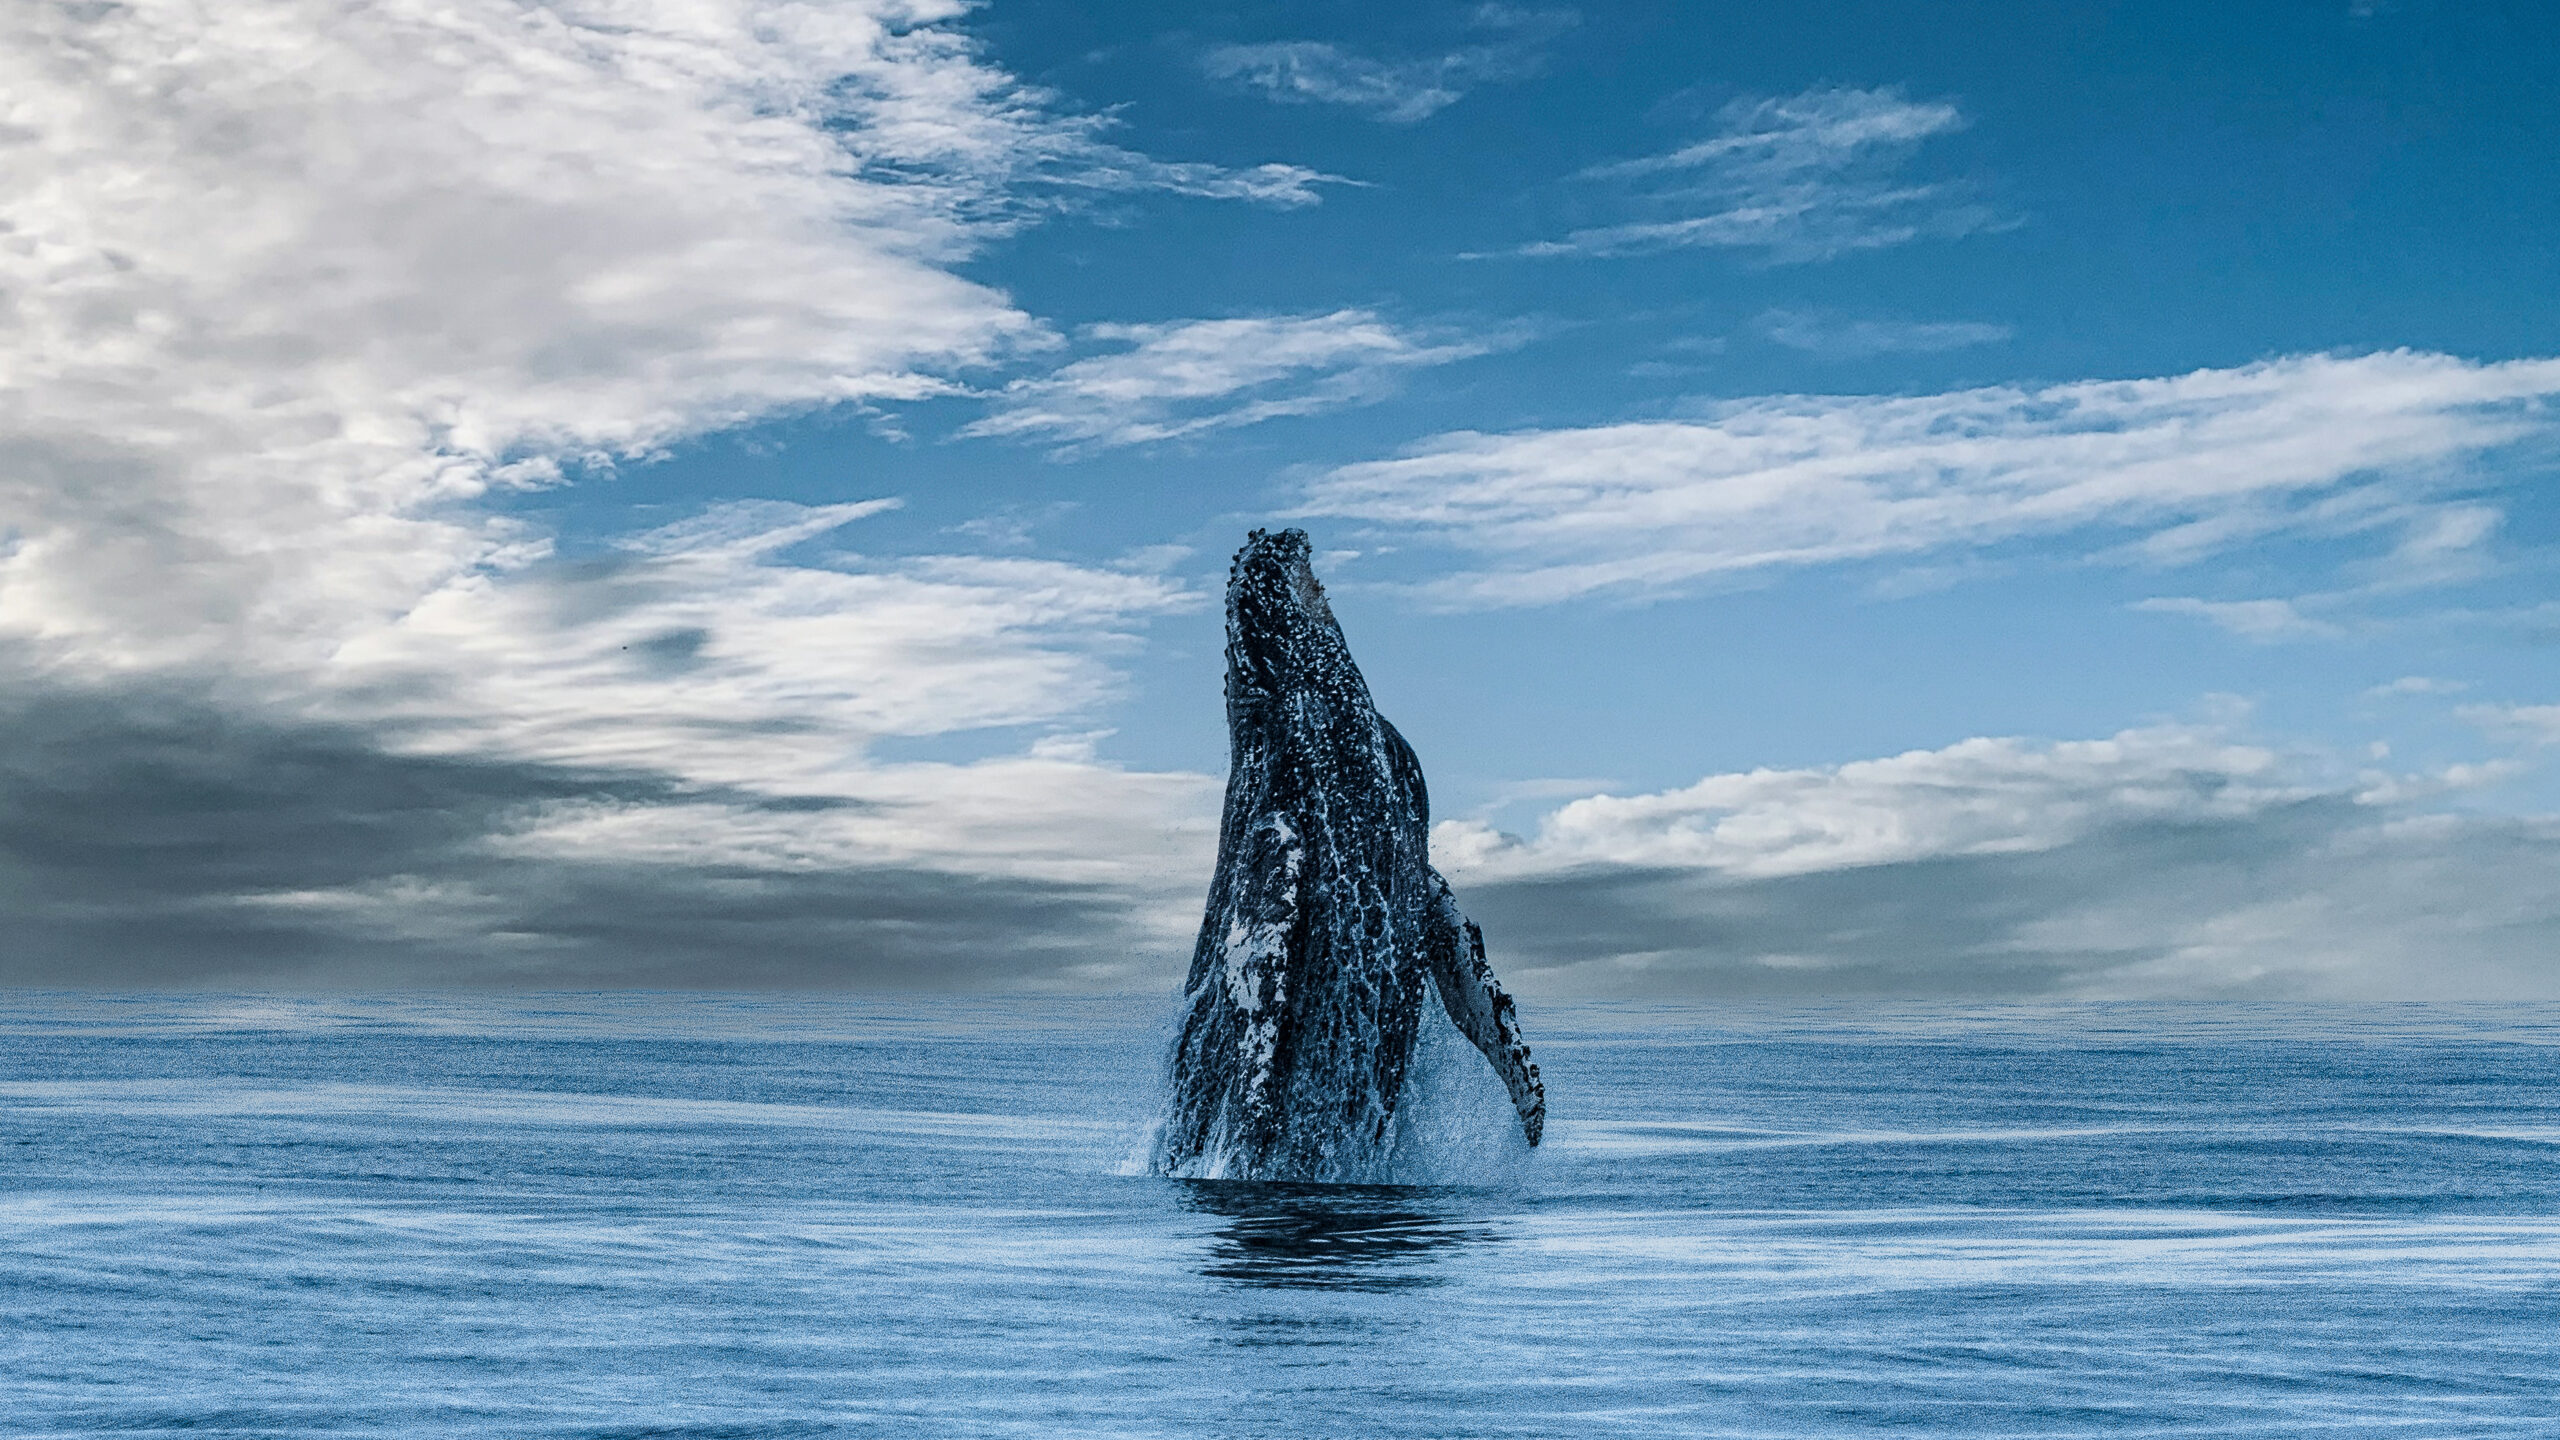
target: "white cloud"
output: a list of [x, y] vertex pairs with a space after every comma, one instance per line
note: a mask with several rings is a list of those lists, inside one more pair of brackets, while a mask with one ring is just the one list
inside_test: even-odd
[[2343, 534], [2385, 528], [2439, 536], [2443, 513], [2494, 508], [2438, 498], [2466, 460], [2552, 431], [2550, 399], [2560, 395], [2560, 359], [2479, 364], [2431, 353], [2391, 352], [2354, 357], [2306, 356], [2164, 378], [1983, 389], [1913, 397], [1772, 396], [1719, 404], [1703, 418], [1492, 434], [1461, 432], [1424, 441], [1409, 456], [1336, 468], [1309, 483], [1298, 514], [1362, 520], [1476, 553], [1489, 563], [1428, 586], [1429, 597], [1458, 608], [1542, 604], [1590, 594], [1658, 595], [1737, 573], [1956, 549], [2090, 530], [2147, 562], [2177, 563], [2276, 532]]
[[821, 790], [873, 739], [1047, 723], [1085, 712], [1113, 695], [1119, 677], [1107, 662], [1146, 617], [1199, 603], [1178, 582], [1020, 557], [923, 556], [880, 562], [850, 554], [783, 557], [880, 508], [874, 503], [816, 507], [771, 503], [726, 505], [690, 522], [633, 538], [610, 558], [446, 585], [398, 620], [342, 647], [307, 713], [397, 727], [405, 746], [589, 766], [644, 765], [697, 783]]
[[392, 754], [532, 763], [576, 773], [645, 773], [664, 778], [674, 795], [562, 798], [508, 815], [485, 850], [499, 859], [702, 874], [852, 878], [877, 868], [1073, 888], [1113, 897], [1119, 910], [1120, 979], [1153, 978], [1175, 959], [1214, 840], [1215, 778], [1132, 772], [1095, 761], [1082, 735], [965, 765], [881, 759], [879, 742], [1006, 727], [1056, 731], [1119, 693], [1113, 658], [1131, 648], [1145, 618], [1201, 602], [1170, 578], [1017, 557], [912, 556], [886, 560], [811, 550], [884, 506], [879, 502], [813, 507], [768, 502], [730, 505], [628, 541], [612, 557], [448, 584], [397, 621], [346, 646], [301, 713], [362, 724]]
[[[2431, 772], [2401, 773], [2368, 770], [2359, 776], [2360, 788], [2352, 794], [2356, 804], [2368, 806], [2400, 806], [2470, 792], [2492, 789], [2527, 773], [2527, 765], [2510, 758], [2476, 762], [2461, 762], [2443, 766]], [[2387, 758], [2388, 747], [2376, 741], [2376, 759]]]
[[2332, 638], [2344, 633], [2339, 626], [2303, 614], [2295, 601], [2281, 598], [2234, 601], [2209, 601], [2193, 597], [2158, 597], [2136, 603], [2135, 609], [2149, 612], [2192, 615], [2244, 638], [2265, 642], [2311, 638]]
[[1474, 85], [1533, 74], [1541, 63], [1536, 47], [1578, 22], [1570, 12], [1533, 12], [1486, 4], [1473, 17], [1476, 28], [1506, 32], [1500, 40], [1421, 59], [1382, 61], [1325, 42], [1293, 41], [1223, 45], [1201, 56], [1203, 74], [1257, 89], [1275, 101], [1337, 105], [1367, 112], [1383, 122], [1406, 124], [1423, 120], [1461, 99]]
[[2010, 326], [1980, 322], [1908, 322], [1844, 318], [1802, 311], [1771, 310], [1757, 321], [1764, 336], [1779, 345], [1813, 354], [1848, 359], [1898, 353], [1933, 353], [2005, 341], [2015, 333]]
[[2463, 718], [2498, 738], [2534, 745], [2560, 745], [2560, 705], [2506, 705], [2465, 706], [2459, 712]]
[[[0, 11], [0, 653], [15, 726], [48, 726], [48, 768], [6, 777], [29, 806], [11, 849], [62, 895], [139, 894], [167, 854], [121, 829], [90, 848], [115, 875], [60, 875], [43, 836], [82, 815], [56, 772], [154, 814], [149, 763], [103, 753], [128, 742], [244, 797], [224, 860], [165, 886], [173, 935], [263, 895], [347, 902], [253, 906], [263, 915], [404, 913], [394, 931], [604, 933], [616, 918], [559, 901], [620, 836], [641, 870], [692, 835], [711, 851], [858, 857], [827, 903], [865, 905], [865, 874], [951, 916], [969, 884], [1005, 882], [1018, 914], [1063, 904], [1104, 930], [1161, 917], [1163, 847], [1199, 847], [1208, 780], [1127, 773], [1066, 751], [935, 766], [884, 759], [884, 740], [1000, 726], [1049, 733], [1083, 726], [1119, 683], [1114, 663], [1149, 617], [1197, 601], [1165, 576], [1007, 557], [870, 558], [831, 550], [840, 529], [877, 506], [729, 506], [576, 562], [486, 500], [775, 413], [951, 392], [955, 373], [1050, 338], [1003, 295], [953, 273], [976, 244], [1078, 194], [1165, 191], [1299, 205], [1323, 177], [1297, 166], [1236, 170], [1138, 156], [981, 59], [943, 0], [339, 4], [292, 0], [213, 6], [141, 1]], [[120, 700], [184, 710], [206, 754], [173, 751], [162, 724], [100, 725]], [[69, 945], [122, 902], [81, 902], [53, 933]], [[631, 904], [629, 874], [595, 892]]]
[[1609, 256], [1691, 247], [1757, 248], [1775, 262], [1807, 262], [1929, 238], [1953, 238], [2014, 224], [1949, 183], [1915, 184], [1895, 179], [1895, 171], [1921, 141], [1961, 129], [1965, 119], [1952, 103], [1908, 101], [1898, 90], [1827, 87], [1792, 96], [1737, 100], [1724, 108], [1714, 134], [1671, 152], [1594, 167], [1584, 179], [1634, 183], [1630, 202], [1667, 217], [1576, 230], [1562, 240], [1529, 244], [1513, 253], [1529, 256]]
[[1830, 87], [1810, 90], [1794, 96], [1736, 100], [1722, 109], [1718, 133], [1668, 153], [1604, 165], [1587, 172], [1594, 177], [1622, 177], [1705, 170], [1781, 176], [1841, 168], [1876, 147], [1906, 145], [1963, 128], [1965, 120], [1951, 103], [1910, 103], [1897, 90]]
[[2389, 682], [2372, 687], [2365, 692], [2368, 697], [2393, 697], [2411, 695], [2430, 695], [2459, 693], [2469, 688], [2467, 682], [2432, 677], [2412, 675], [2401, 677]]
[[1066, 451], [1144, 444], [1373, 401], [1388, 393], [1402, 372], [1482, 355], [1503, 341], [1435, 338], [1397, 327], [1371, 311], [1354, 309], [1314, 315], [1258, 317], [1090, 327], [1085, 338], [1129, 345], [1125, 351], [1079, 359], [1047, 375], [1013, 382], [1000, 393], [990, 414], [962, 429], [962, 435], [1028, 437], [1059, 444]]
[[1283, 101], [1335, 104], [1371, 112], [1378, 118], [1395, 124], [1420, 121], [1462, 98], [1463, 90], [1453, 83], [1467, 78], [1434, 61], [1390, 63], [1369, 59], [1323, 42], [1270, 42], [1220, 46], [1202, 56], [1202, 69], [1210, 78], [1237, 81]]
[[1545, 816], [1533, 842], [1501, 843], [1476, 821], [1446, 821], [1434, 827], [1433, 843], [1472, 873], [1511, 875], [1591, 864], [1708, 869], [1734, 875], [1764, 877], [1954, 856], [2054, 849], [2105, 825], [2238, 817], [2310, 794], [2286, 778], [2275, 753], [2188, 727], [2127, 731], [2107, 740], [2049, 743], [1987, 738], [1825, 769], [1767, 770], [1712, 776], [1679, 790], [1629, 797], [1601, 795], [1574, 800]]
[[1072, 188], [1110, 193], [1166, 192], [1210, 199], [1236, 200], [1282, 208], [1298, 208], [1321, 203], [1319, 186], [1357, 183], [1344, 177], [1293, 164], [1267, 163], [1239, 169], [1203, 162], [1169, 162], [1095, 142], [1083, 141], [1064, 148], [1060, 163], [1046, 168], [1026, 170], [1024, 177]]
[[1028, 754], [963, 765], [926, 763], [885, 766], [864, 778], [861, 805], [793, 811], [714, 802], [634, 804], [573, 802], [539, 808], [491, 846], [500, 855], [790, 873], [857, 873], [866, 866], [915, 865], [967, 876], [993, 876], [1101, 886], [1141, 901], [1128, 909], [1171, 941], [1140, 962], [1159, 975], [1177, 968], [1214, 852], [1217, 782], [1212, 776], [1121, 772], [1070, 757]]
[[583, 457], [643, 454], [676, 438], [795, 407], [908, 398], [949, 388], [941, 373], [991, 359], [1039, 330], [1001, 295], [949, 273], [1026, 174], [1121, 188], [1142, 184], [1290, 196], [1275, 176], [1157, 173], [1094, 140], [1092, 121], [1053, 118], [947, 29], [956, 4], [395, 4], [21, 6], [0, 23], [0, 283], [9, 298], [0, 476], [0, 631], [71, 645], [88, 661], [145, 666], [219, 654], [229, 664], [299, 642], [303, 661], [393, 615], [446, 579], [517, 556], [522, 536], [457, 506], [496, 486], [546, 482]]
[[868, 183], [823, 131], [832, 76], [882, 90], [912, 67], [975, 73], [959, 52], [913, 54], [878, 10], [722, 14], [715, 8], [592, 14], [551, 8], [151, 5], [12, 9], [0, 53], [7, 238], [0, 260], [15, 320], [0, 358], [11, 378], [3, 504], [19, 538], [0, 571], [0, 625], [135, 665], [241, 650], [378, 623], [444, 577], [504, 555], [505, 532], [449, 508], [496, 485], [541, 481], [581, 454], [631, 452], [780, 406], [913, 395], [937, 386], [920, 368], [984, 360], [1031, 326], [1000, 297], [936, 267], [965, 242], [952, 182]]
[[2487, 546], [2504, 523], [2504, 513], [2488, 504], [2437, 504], [2404, 526], [2401, 537], [2388, 553], [2356, 567], [2356, 576], [2369, 592], [2403, 591], [2463, 583], [2486, 575], [2491, 567]]
[[2316, 764], [2199, 728], [2167, 726], [2077, 743], [1978, 738], [1940, 749], [1826, 768], [1716, 775], [1674, 792], [1578, 799], [1551, 812], [1526, 840], [1461, 820], [1434, 826], [1433, 849], [1508, 975], [1526, 993], [2188, 996], [2235, 995], [2346, 998], [2547, 998], [2560, 993], [2546, 938], [2560, 921], [2560, 827], [2550, 820], [2423, 814], [2414, 803], [2510, 780], [2519, 767], [2492, 762], [2423, 775], [2335, 777]]

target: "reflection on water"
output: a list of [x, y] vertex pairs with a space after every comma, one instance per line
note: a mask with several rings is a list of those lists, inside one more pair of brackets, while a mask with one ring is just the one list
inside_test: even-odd
[[1239, 1285], [1274, 1288], [1385, 1291], [1440, 1285], [1439, 1263], [1456, 1252], [1500, 1243], [1500, 1233], [1465, 1214], [1468, 1192], [1448, 1187], [1315, 1185], [1272, 1182], [1182, 1180], [1185, 1208], [1229, 1218], [1217, 1232], [1201, 1273], [1212, 1279]]

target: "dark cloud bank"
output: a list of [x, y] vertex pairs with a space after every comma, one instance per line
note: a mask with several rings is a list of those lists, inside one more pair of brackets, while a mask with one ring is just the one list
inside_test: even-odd
[[2498, 999], [2560, 996], [2560, 835], [2546, 822], [2486, 817], [2388, 818], [2333, 794], [2226, 821], [2117, 825], [2048, 851], [1940, 857], [1771, 878], [1739, 878], [1689, 870], [1601, 867], [1465, 887], [1468, 901], [1530, 991], [1623, 996], [2022, 998], [2100, 995], [2284, 998]]
[[[1144, 925], [1139, 898], [1110, 888], [887, 866], [826, 870], [526, 854], [503, 843], [536, 810], [563, 803], [807, 808], [810, 803], [688, 788], [659, 776], [477, 758], [394, 754], [361, 728], [256, 720], [175, 687], [36, 692], [26, 687], [0, 711], [0, 908], [10, 916], [0, 983], [37, 986], [420, 985], [902, 988], [1171, 987], [1188, 956]], [[2042, 852], [1940, 857], [1770, 878], [1615, 865], [1459, 884], [1508, 970], [1535, 995], [2002, 998], [2089, 994], [2445, 998], [2545, 997], [2560, 991], [2560, 831], [2547, 821], [2389, 814], [2326, 794], [2219, 821], [2116, 825]]]
[[663, 778], [487, 759], [394, 755], [354, 728], [256, 722], [172, 689], [23, 696], [0, 712], [0, 906], [10, 917], [0, 983], [32, 985], [369, 984], [976, 988], [1054, 982], [1073, 965], [1126, 947], [1123, 898], [1095, 888], [892, 868], [821, 874], [761, 868], [521, 857], [495, 844], [533, 808], [565, 800], [640, 805], [685, 801], [806, 808], [803, 802], [684, 790]]

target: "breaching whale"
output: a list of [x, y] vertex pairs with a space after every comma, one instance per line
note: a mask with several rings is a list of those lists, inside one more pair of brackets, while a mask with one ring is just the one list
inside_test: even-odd
[[1503, 1080], [1531, 1146], [1544, 1128], [1544, 1089], [1508, 997], [1485, 962], [1482, 937], [1427, 858], [1428, 798], [1416, 755], [1378, 711], [1312, 570], [1306, 534], [1255, 530], [1235, 559], [1227, 592], [1225, 697], [1232, 749], [1217, 862], [1187, 982], [1153, 1169], [1162, 1174], [1207, 1178], [1331, 1181], [1374, 1180], [1386, 1158], [1428, 989]]

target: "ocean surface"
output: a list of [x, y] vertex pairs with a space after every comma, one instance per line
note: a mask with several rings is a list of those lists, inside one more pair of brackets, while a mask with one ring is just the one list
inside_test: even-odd
[[1172, 1181], [1136, 1173], [1173, 1000], [881, 1000], [721, 995], [71, 995], [0, 991], [0, 1435], [328, 1436], [2548, 1436], [2560, 1434], [2560, 1008], [1523, 1006], [1552, 1097], [1548, 1144], [1521, 1147], [1487, 1069], [1443, 1030], [1429, 1041], [1396, 1185], [1332, 1188]]

